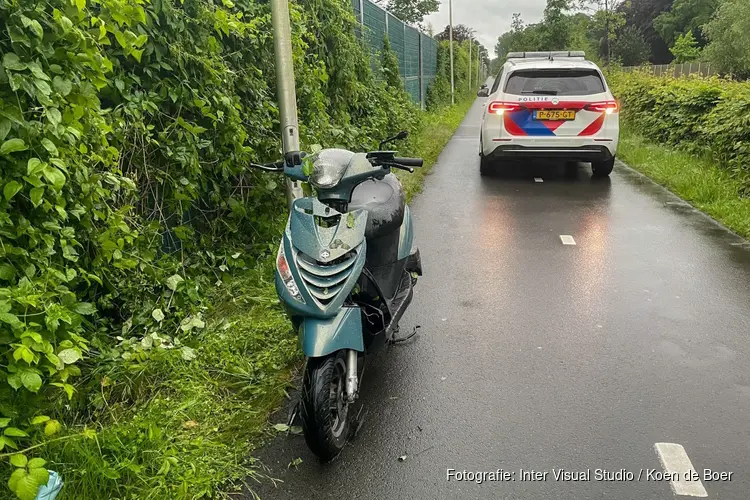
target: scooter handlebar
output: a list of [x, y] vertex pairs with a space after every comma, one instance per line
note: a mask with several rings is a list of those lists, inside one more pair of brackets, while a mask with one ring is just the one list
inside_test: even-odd
[[250, 166], [257, 169], [272, 172], [281, 172], [284, 170], [284, 166], [285, 162], [283, 160], [279, 161], [265, 164], [257, 164], [251, 163]]
[[424, 160], [420, 158], [396, 157], [394, 157], [392, 161], [395, 163], [408, 167], [422, 167]]

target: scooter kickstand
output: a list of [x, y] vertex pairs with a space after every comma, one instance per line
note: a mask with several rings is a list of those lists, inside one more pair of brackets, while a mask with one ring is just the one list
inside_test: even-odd
[[394, 334], [390, 342], [391, 345], [401, 344], [406, 342], [414, 337], [417, 333], [418, 329], [420, 329], [422, 325], [416, 325], [411, 333], [405, 337], [401, 338], [395, 338], [399, 330], [397, 328], [394, 332]]
[[358, 413], [356, 417], [354, 417], [353, 422], [352, 430], [350, 432], [349, 439], [350, 441], [356, 439], [364, 423], [366, 412], [363, 416], [364, 406], [363, 404], [360, 408]]
[[290, 411], [288, 416], [287, 425], [290, 430], [293, 425], [299, 415], [299, 411], [300, 401], [298, 398], [297, 401], [293, 406]]

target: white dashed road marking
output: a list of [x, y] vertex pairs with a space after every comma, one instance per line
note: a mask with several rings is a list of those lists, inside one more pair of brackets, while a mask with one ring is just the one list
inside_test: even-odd
[[699, 497], [707, 497], [708, 495], [683, 446], [675, 443], [655, 443], [654, 448], [665, 471], [672, 476], [670, 483], [672, 489], [675, 495], [681, 495]]
[[543, 179], [538, 177], [535, 177], [534, 180], [536, 183], [542, 183], [543, 181]]
[[576, 245], [576, 243], [574, 239], [571, 235], [560, 235], [560, 239], [563, 245]]

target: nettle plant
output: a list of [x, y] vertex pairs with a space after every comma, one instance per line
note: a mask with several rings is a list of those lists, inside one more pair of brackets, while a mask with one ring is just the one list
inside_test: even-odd
[[56, 2], [1, 0], [0, 11], [6, 28], [0, 49], [0, 181], [0, 345], [2, 356], [0, 391], [0, 428], [0, 450], [14, 468], [8, 485], [22, 499], [33, 498], [39, 486], [49, 479], [42, 459], [25, 456], [37, 446], [29, 443], [49, 439], [62, 430], [59, 422], [41, 413], [46, 401], [74, 398], [73, 379], [81, 374], [80, 362], [89, 349], [97, 298], [107, 286], [106, 265], [125, 270], [138, 264], [127, 256], [139, 234], [124, 221], [128, 208], [112, 206], [112, 199], [135, 188], [133, 181], [123, 176], [118, 167], [119, 151], [108, 143], [111, 126], [97, 96], [114, 68], [102, 50], [114, 40], [124, 52], [137, 59], [147, 38], [128, 29], [131, 24], [145, 21], [145, 12], [134, 2], [100, 2], [100, 16], [92, 17], [85, 13], [86, 1]]
[[[156, 350], [189, 363], [196, 355], [189, 338], [204, 327], [204, 291], [236, 269], [246, 268], [244, 252], [272, 252], [285, 202], [276, 182], [246, 169], [247, 163], [279, 158], [278, 111], [274, 103], [273, 44], [269, 5], [251, 0], [0, 0], [0, 192], [0, 456], [8, 467], [0, 469], [19, 498], [30, 500], [49, 477], [40, 453], [51, 440], [97, 437], [90, 429], [64, 429], [63, 422], [106, 424], [107, 414], [91, 401], [103, 396], [102, 386], [128, 403], [151, 387], [149, 377], [128, 377], [135, 370], [143, 371]], [[290, 6], [294, 32], [293, 46], [303, 142], [368, 149], [384, 136], [415, 124], [418, 109], [402, 94], [373, 79], [366, 53], [351, 33], [356, 21], [346, 0], [315, 0]], [[134, 380], [141, 380], [145, 391], [116, 390]]]

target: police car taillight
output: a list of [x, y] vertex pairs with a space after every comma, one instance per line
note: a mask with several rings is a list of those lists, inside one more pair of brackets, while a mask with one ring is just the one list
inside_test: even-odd
[[514, 102], [496, 101], [492, 101], [488, 107], [488, 111], [495, 114], [502, 115], [507, 112], [513, 112], [522, 109], [522, 106], [519, 104]]
[[589, 111], [598, 112], [603, 112], [607, 114], [611, 114], [619, 111], [619, 107], [618, 102], [613, 100], [614, 101], [604, 101], [591, 103], [586, 105], [584, 109]]

